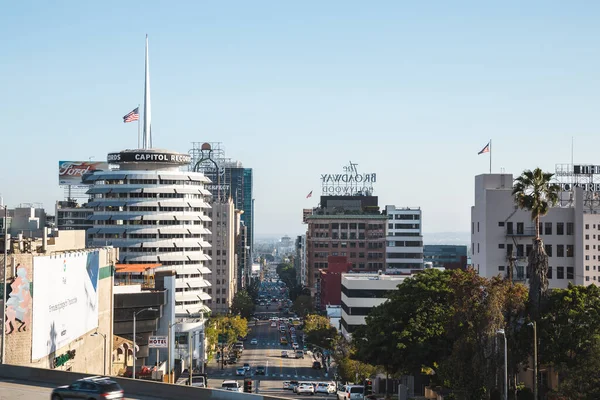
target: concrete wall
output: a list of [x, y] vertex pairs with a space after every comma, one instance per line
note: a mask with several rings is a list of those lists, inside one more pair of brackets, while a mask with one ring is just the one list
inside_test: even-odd
[[[17, 319], [14, 325], [7, 326], [6, 345], [5, 360], [6, 364], [29, 366], [40, 368], [51, 368], [55, 357], [65, 354], [71, 350], [76, 350], [75, 357], [57, 369], [97, 374], [110, 374], [112, 343], [113, 276], [110, 265], [116, 258], [116, 249], [110, 248], [99, 249], [100, 272], [98, 286], [99, 305], [98, 314], [98, 332], [106, 335], [106, 349], [102, 335], [90, 336], [95, 330], [89, 332], [73, 341], [68, 345], [58, 349], [46, 357], [35, 360], [31, 360], [32, 336], [32, 321], [31, 316], [33, 301], [44, 301], [44, 299], [35, 299], [35, 282], [33, 282], [33, 254], [16, 254], [10, 256], [7, 271], [7, 276], [11, 282], [13, 264], [27, 270], [27, 277], [31, 284], [31, 296], [32, 300], [28, 307], [29, 315], [24, 317], [25, 323]], [[104, 371], [104, 360], [106, 356], [106, 371]]]
[[[126, 397], [139, 396], [147, 396], [165, 399], [219, 399], [236, 400], [240, 399], [253, 400], [282, 399], [277, 397], [251, 394], [219, 390], [207, 389], [161, 383], [154, 382], [112, 377], [124, 390]], [[85, 374], [35, 368], [27, 367], [19, 367], [7, 365], [0, 365], [0, 379], [12, 379], [20, 381], [25, 381], [31, 384], [39, 383], [60, 386], [69, 384], [76, 380], [90, 375]]]

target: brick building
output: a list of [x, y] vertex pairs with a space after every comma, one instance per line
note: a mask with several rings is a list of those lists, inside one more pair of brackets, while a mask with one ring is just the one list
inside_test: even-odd
[[346, 256], [329, 256], [327, 260], [328, 264], [328, 268], [326, 270], [322, 269], [319, 271], [320, 275], [319, 283], [320, 289], [320, 310], [326, 310], [327, 306], [334, 305], [341, 306], [341, 274], [351, 272], [352, 265]]
[[313, 215], [307, 216], [306, 256], [307, 262], [307, 285], [315, 297], [316, 304], [320, 304], [319, 270], [328, 268], [328, 256], [345, 256], [355, 272], [374, 272], [384, 269], [386, 244], [385, 243], [385, 226], [388, 216], [380, 214], [376, 196], [321, 196], [320, 208], [313, 209]]

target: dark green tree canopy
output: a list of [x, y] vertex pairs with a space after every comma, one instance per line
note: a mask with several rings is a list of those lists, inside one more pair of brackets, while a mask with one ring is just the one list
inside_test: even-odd
[[235, 294], [232, 303], [231, 309], [231, 313], [235, 315], [239, 315], [243, 318], [248, 319], [254, 314], [255, 309], [255, 305], [252, 300], [252, 299], [246, 290], [242, 289]]

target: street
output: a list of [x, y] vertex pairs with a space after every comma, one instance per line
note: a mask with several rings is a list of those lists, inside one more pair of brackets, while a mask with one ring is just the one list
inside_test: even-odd
[[[225, 365], [223, 370], [214, 360], [208, 365], [207, 372], [209, 379], [209, 387], [219, 387], [223, 380], [237, 379], [242, 386], [244, 377], [251, 377], [254, 381], [254, 391], [258, 387], [259, 393], [270, 395], [298, 398], [303, 396], [294, 394], [291, 390], [283, 390], [283, 381], [292, 380], [317, 382], [322, 381], [328, 381], [332, 380], [326, 377], [324, 369], [318, 370], [312, 368], [313, 358], [310, 352], [304, 355], [304, 359], [296, 359], [291, 344], [280, 345], [279, 341], [281, 335], [277, 327], [271, 327], [271, 321], [257, 321], [255, 326], [253, 321], [249, 323], [249, 331], [247, 339], [244, 343], [245, 348], [241, 357], [234, 365]], [[250, 372], [243, 376], [236, 376], [236, 369], [242, 367], [244, 363], [250, 363]], [[257, 307], [257, 313], [269, 311], [276, 312], [278, 306], [274, 303], [268, 311], [265, 306]], [[256, 366], [265, 366], [265, 375], [256, 375]], [[315, 394], [312, 398], [320, 397], [333, 399], [336, 395]], [[281, 357], [282, 350], [287, 350], [291, 357], [287, 358]], [[257, 338], [258, 345], [250, 345], [252, 338]], [[302, 336], [302, 331], [297, 332], [298, 337]], [[302, 343], [299, 339], [298, 343], [302, 349]]]

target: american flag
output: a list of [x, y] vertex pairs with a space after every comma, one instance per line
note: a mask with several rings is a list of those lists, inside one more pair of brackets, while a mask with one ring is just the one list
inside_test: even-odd
[[139, 107], [136, 108], [124, 116], [123, 117], [123, 122], [126, 123], [135, 121], [139, 120]]

